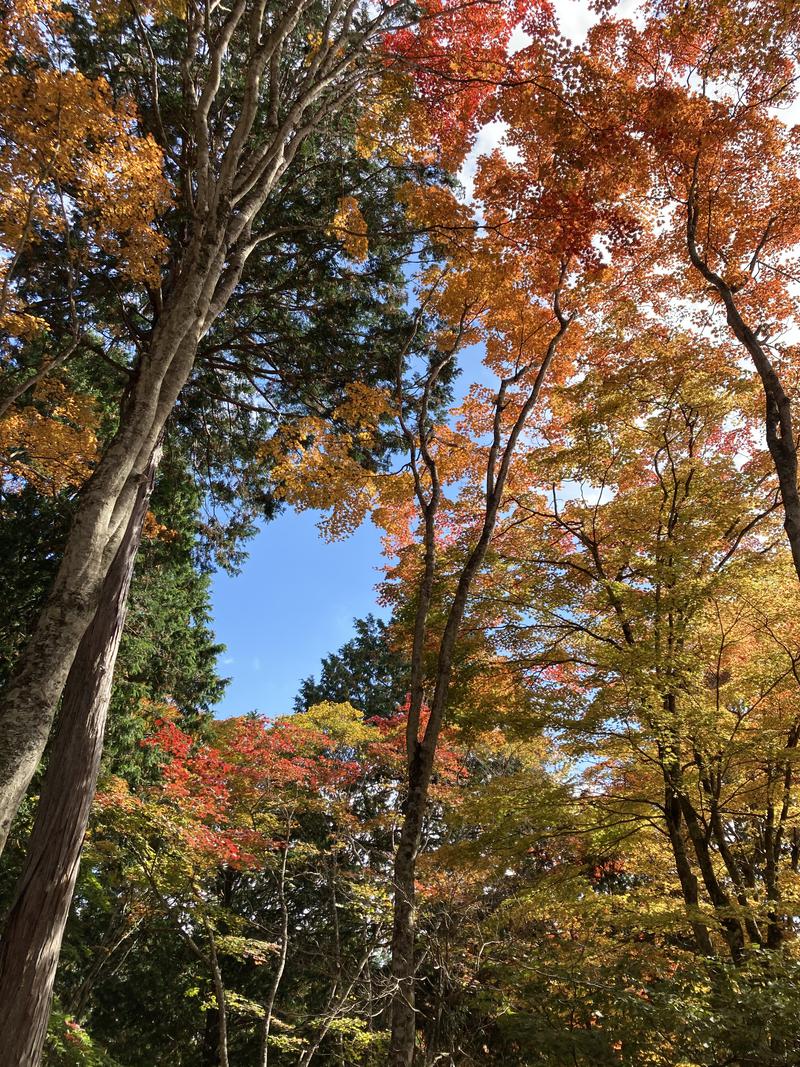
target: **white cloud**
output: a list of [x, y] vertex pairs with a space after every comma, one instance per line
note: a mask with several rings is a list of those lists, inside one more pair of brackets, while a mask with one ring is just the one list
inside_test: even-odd
[[596, 20], [596, 14], [590, 10], [587, 0], [555, 0], [554, 7], [561, 34], [575, 44], [579, 44], [583, 42], [590, 27]]

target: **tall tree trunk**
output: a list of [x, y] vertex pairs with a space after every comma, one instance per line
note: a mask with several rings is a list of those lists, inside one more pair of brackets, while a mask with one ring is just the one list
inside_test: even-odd
[[[197, 85], [192, 78], [184, 104], [190, 127], [183, 133], [196, 150], [191, 168], [180, 173], [184, 189], [191, 191], [182, 204], [191, 228], [187, 239], [174, 248], [164, 276], [170, 278], [146, 351], [137, 366], [117, 432], [82, 493], [57, 577], [14, 675], [0, 702], [0, 852], [6, 841], [11, 822], [39, 762], [78, 646], [97, 609], [103, 583], [128, 525], [140, 478], [191, 370], [200, 341], [226, 307], [240, 281], [247, 259], [265, 235], [253, 241], [252, 228], [265, 203], [318, 123], [345, 107], [361, 82], [359, 59], [390, 21], [397, 4], [385, 4], [361, 27], [354, 26], [356, 3], [326, 3], [329, 32], [309, 63], [285, 87], [277, 74], [285, 57], [284, 44], [295, 36], [308, 0], [293, 0], [266, 22], [264, 3], [249, 8], [245, 0], [235, 0], [217, 30], [202, 41], [208, 64]], [[233, 63], [244, 85], [235, 121], [216, 125], [221, 96]], [[265, 76], [269, 82], [270, 135], [265, 139], [256, 119], [264, 104]], [[198, 26], [184, 60], [192, 69], [202, 34]]]
[[[118, 551], [125, 540], [143, 481], [167, 420], [192, 367], [200, 337], [196, 303], [204, 288], [199, 276], [193, 283], [177, 287], [171, 312], [165, 313], [155, 330], [151, 347], [138, 366], [131, 392], [123, 407], [118, 430], [83, 490], [56, 579], [13, 676], [0, 702], [0, 853], [5, 844], [11, 823], [44, 751], [58, 704], [79, 646], [102, 598], [104, 582]], [[173, 306], [185, 297], [189, 307]]]
[[394, 904], [391, 948], [392, 1004], [392, 1067], [409, 1067], [413, 1064], [416, 1032], [414, 947], [415, 943], [415, 883], [416, 863], [428, 793], [429, 775], [424, 775], [424, 769], [418, 765], [415, 769], [406, 804], [403, 823], [394, 862], [393, 881]]
[[724, 823], [719, 806], [719, 799], [714, 790], [709, 779], [703, 775], [703, 771], [701, 766], [701, 781], [708, 800], [709, 808], [709, 831], [718, 848], [719, 854], [736, 892], [736, 897], [744, 917], [744, 925], [749, 939], [752, 943], [762, 947], [764, 943], [764, 938], [758, 923], [751, 912], [751, 903], [747, 895], [747, 890], [754, 891], [756, 887], [754, 878], [749, 864], [739, 862], [730, 847], [725, 831]]
[[100, 605], [82, 639], [69, 674], [24, 867], [0, 946], [0, 1047], [3, 1051], [3, 1061], [16, 1067], [38, 1067], [48, 1024], [55, 972], [80, 861], [80, 855], [98, 775], [115, 662], [123, 628], [132, 573], [160, 452], [157, 446], [139, 485], [133, 510], [102, 589]]
[[682, 793], [680, 797], [681, 809], [694, 850], [698, 866], [708, 895], [714, 907], [718, 912], [723, 933], [733, 961], [738, 963], [744, 956], [745, 940], [741, 924], [733, 914], [733, 906], [730, 898], [717, 877], [709, 847], [708, 838], [702, 826], [697, 812], [686, 794]]
[[687, 913], [697, 947], [702, 954], [711, 957], [713, 953], [713, 947], [707, 926], [699, 918], [699, 898], [697, 877], [692, 870], [681, 829], [681, 812], [679, 798], [671, 782], [665, 781], [665, 821]]
[[201, 1061], [202, 1067], [219, 1067], [219, 1013], [216, 1007], [210, 1006], [205, 1009], [203, 1036], [201, 1050]]
[[768, 913], [767, 942], [769, 948], [778, 949], [783, 942], [783, 932], [778, 910], [780, 906], [781, 897], [778, 879], [778, 866], [780, 843], [780, 837], [776, 829], [775, 806], [771, 798], [768, 802], [763, 834], [764, 848], [764, 877], [767, 898], [770, 903], [770, 908]]
[[484, 516], [479, 535], [469, 552], [458, 579], [438, 648], [434, 690], [428, 721], [420, 740], [419, 729], [422, 706], [424, 647], [435, 562], [435, 520], [438, 501], [439, 476], [435, 460], [422, 440], [421, 449], [434, 487], [429, 501], [420, 490], [416, 472], [417, 496], [424, 519], [425, 566], [417, 610], [412, 658], [412, 683], [416, 682], [418, 693], [412, 689], [406, 733], [408, 772], [403, 824], [394, 863], [393, 881], [394, 901], [391, 972], [393, 981], [391, 1022], [390, 1067], [410, 1067], [414, 1063], [416, 1026], [414, 1001], [415, 969], [415, 885], [416, 863], [436, 751], [449, 697], [453, 658], [472, 585], [483, 564], [494, 533], [516, 445], [536, 405], [547, 374], [561, 342], [575, 315], [565, 315], [560, 305], [561, 287], [566, 277], [567, 263], [563, 263], [557, 288], [553, 295], [553, 311], [558, 327], [550, 339], [525, 400], [503, 443], [502, 417], [509, 388], [519, 384], [536, 364], [532, 362], [520, 367], [510, 378], [502, 379], [495, 399], [492, 439], [487, 458]]
[[219, 964], [215, 938], [212, 929], [208, 930], [210, 946], [210, 962], [217, 1009], [218, 1054], [220, 1067], [230, 1067], [229, 1061], [227, 1015], [227, 1005], [225, 988], [222, 973]]
[[796, 573], [800, 578], [800, 492], [798, 488], [798, 459], [793, 423], [792, 403], [771, 360], [758, 330], [754, 330], [745, 319], [736, 300], [736, 293], [720, 274], [711, 269], [697, 243], [697, 230], [699, 217], [696, 169], [687, 204], [687, 246], [691, 263], [704, 279], [716, 290], [724, 305], [727, 322], [733, 333], [748, 354], [762, 383], [765, 403], [765, 429], [767, 444], [778, 479], [784, 513], [784, 528], [791, 552]]
[[288, 956], [289, 938], [289, 914], [286, 893], [286, 877], [292, 829], [292, 816], [290, 815], [287, 822], [287, 830], [279, 872], [278, 897], [281, 916], [279, 957], [264, 1008], [264, 1016], [262, 1026], [258, 1067], [267, 1067], [269, 1058], [269, 1049], [270, 1035], [276, 1000], [283, 977]]

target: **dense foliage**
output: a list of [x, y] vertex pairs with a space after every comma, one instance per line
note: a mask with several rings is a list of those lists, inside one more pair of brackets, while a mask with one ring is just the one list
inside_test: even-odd
[[[0, 802], [0, 1060], [12, 1067], [436, 1067], [639, 1067], [792, 1067], [800, 1062], [800, 621], [800, 500], [796, 435], [800, 146], [800, 8], [790, 0], [649, 0], [579, 4], [589, 30], [579, 45], [566, 39], [559, 0], [290, 0], [147, 2], [13, 0], [0, 9]], [[213, 568], [237, 570], [258, 527], [284, 508], [316, 510], [323, 540], [345, 537], [369, 519], [384, 533], [380, 615], [354, 620], [354, 636], [306, 678], [284, 716], [214, 717], [224, 686], [209, 594]]]

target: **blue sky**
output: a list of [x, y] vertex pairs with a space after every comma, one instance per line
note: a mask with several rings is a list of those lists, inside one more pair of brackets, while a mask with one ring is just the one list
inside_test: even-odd
[[214, 628], [218, 640], [228, 646], [219, 663], [219, 673], [232, 679], [216, 713], [220, 715], [241, 714], [253, 710], [272, 716], [290, 712], [301, 679], [318, 671], [321, 657], [337, 649], [352, 636], [352, 620], [370, 612], [381, 613], [375, 602], [375, 585], [380, 577], [381, 551], [379, 531], [368, 521], [346, 541], [329, 544], [322, 540], [316, 527], [317, 514], [287, 510], [262, 528], [250, 545], [250, 554], [239, 575], [232, 576], [219, 572], [213, 577], [212, 594]]
[[[212, 586], [213, 627], [218, 641], [227, 647], [218, 664], [220, 675], [232, 679], [215, 713], [222, 716], [243, 714], [253, 710], [272, 716], [290, 712], [301, 680], [311, 674], [318, 675], [321, 658], [341, 647], [353, 634], [353, 620], [371, 613], [386, 617], [386, 612], [377, 604], [375, 586], [382, 577], [383, 559], [380, 532], [368, 519], [344, 542], [325, 543], [317, 528], [318, 512], [297, 513], [287, 507], [274, 521], [264, 524], [249, 546], [249, 557], [238, 575], [215, 574]], [[494, 385], [494, 376], [482, 365], [483, 347], [475, 345], [460, 353], [461, 374], [454, 386], [454, 403], [459, 402], [472, 382]]]

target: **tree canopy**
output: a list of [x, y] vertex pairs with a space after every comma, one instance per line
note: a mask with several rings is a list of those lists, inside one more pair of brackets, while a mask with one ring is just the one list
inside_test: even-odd
[[[800, 1060], [800, 794], [800, 500], [797, 463], [800, 7], [789, 0], [599, 0], [576, 5], [589, 28], [573, 43], [561, 0], [155, 0], [10, 0], [0, 11], [0, 883], [0, 1049], [11, 1067], [473, 1067], [794, 1067]], [[227, 686], [209, 591], [216, 567], [236, 574], [260, 528], [288, 510], [315, 512], [323, 545], [374, 522], [384, 551], [374, 613], [353, 621], [352, 637], [299, 680], [294, 706], [220, 718], [214, 713]]]

